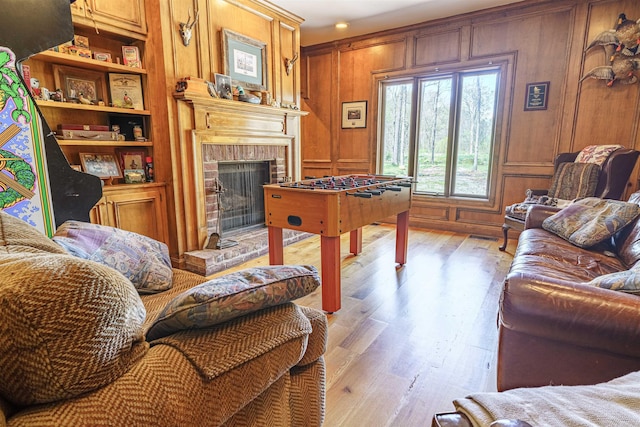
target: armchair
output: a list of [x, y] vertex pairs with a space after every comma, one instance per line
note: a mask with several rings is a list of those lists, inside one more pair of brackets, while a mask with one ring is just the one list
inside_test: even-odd
[[[549, 190], [527, 190], [527, 201], [507, 206], [505, 210], [505, 219], [502, 227], [504, 240], [498, 250], [505, 251], [508, 241], [508, 231], [512, 229], [520, 231], [525, 230], [525, 219], [530, 207], [539, 204], [543, 204], [553, 198], [562, 199], [571, 199], [594, 196], [599, 198], [619, 200], [623, 195], [628, 181], [640, 152], [632, 149], [620, 148], [611, 153], [599, 168], [586, 166], [577, 171], [570, 171], [566, 166], [574, 163], [580, 152], [564, 153], [559, 154], [554, 161], [554, 176]], [[593, 165], [588, 162], [582, 165]], [[594, 175], [597, 180], [593, 183]]]

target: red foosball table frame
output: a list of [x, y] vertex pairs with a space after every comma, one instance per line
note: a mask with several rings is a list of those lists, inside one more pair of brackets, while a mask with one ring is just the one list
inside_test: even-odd
[[268, 228], [269, 252], [269, 261], [271, 265], [284, 264], [282, 229], [286, 228], [321, 235], [322, 310], [332, 313], [341, 309], [340, 236], [350, 231], [350, 252], [357, 256], [362, 250], [362, 226], [396, 215], [396, 264], [405, 265], [407, 258], [409, 211], [411, 205], [412, 179], [408, 177], [394, 177], [382, 175], [346, 175], [278, 184], [265, 185], [264, 189], [266, 224]]

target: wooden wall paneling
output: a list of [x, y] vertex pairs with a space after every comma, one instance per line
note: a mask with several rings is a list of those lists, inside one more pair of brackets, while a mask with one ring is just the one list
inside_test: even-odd
[[[280, 22], [279, 31], [280, 49], [275, 50], [281, 54], [275, 54], [276, 60], [273, 62], [277, 62], [279, 67], [282, 71], [278, 73], [281, 87], [280, 93], [282, 105], [299, 105], [298, 94], [298, 88], [296, 82], [299, 78], [300, 66], [301, 62], [299, 49], [296, 48], [296, 33], [294, 28]], [[292, 67], [289, 75], [287, 75], [284, 60], [285, 62], [285, 58], [292, 60], [297, 53], [298, 58]]]
[[[562, 88], [567, 66], [570, 36], [571, 10], [564, 10], [551, 13], [540, 13], [507, 22], [485, 22], [473, 27], [472, 56], [482, 56], [513, 51], [517, 51], [517, 65], [512, 110], [510, 115], [511, 125], [510, 141], [516, 139], [521, 142], [516, 144], [510, 143], [506, 158], [507, 163], [529, 162], [534, 161], [552, 162], [555, 155], [561, 115]], [[524, 111], [526, 84], [541, 81], [551, 81], [547, 109], [539, 111]]]
[[[617, 82], [611, 87], [607, 87], [604, 80], [587, 79], [579, 85], [579, 100], [575, 125], [574, 150], [579, 150], [585, 146], [593, 144], [620, 144], [630, 147], [635, 146], [638, 136], [637, 120], [639, 112], [640, 92], [639, 85], [622, 85]], [[618, 15], [623, 12], [629, 17], [635, 19], [640, 18], [640, 4], [636, 1], [610, 1], [591, 4], [588, 13], [587, 45], [601, 32], [615, 27]], [[583, 76], [594, 67], [608, 64], [604, 50], [599, 47], [594, 47], [584, 54]]]
[[504, 212], [504, 208], [512, 204], [524, 201], [527, 189], [547, 189], [550, 187], [553, 171], [551, 170], [547, 173], [541, 171], [537, 174], [528, 173], [512, 174], [504, 174], [503, 179], [504, 197], [501, 212]]
[[414, 37], [413, 49], [414, 55], [412, 62], [413, 66], [425, 66], [457, 62], [461, 61], [461, 29], [460, 28], [449, 31], [431, 34], [419, 34]]
[[[371, 73], [390, 71], [404, 68], [407, 48], [407, 38], [403, 38], [389, 41], [385, 40], [381, 44], [358, 47], [340, 52], [339, 98], [340, 102], [339, 107], [342, 112], [342, 103], [356, 101], [367, 101], [367, 128], [341, 129], [341, 118], [338, 127], [340, 128], [339, 137], [335, 159], [338, 165], [343, 162], [354, 163], [361, 163], [362, 167], [359, 172], [369, 172], [370, 164], [370, 159], [375, 158], [375, 143], [372, 144], [371, 139], [375, 133], [373, 116], [378, 113], [372, 107]], [[349, 169], [353, 168], [352, 164]]]
[[266, 43], [267, 68], [269, 71], [267, 78], [269, 82], [267, 89], [273, 93], [273, 89], [276, 81], [273, 72], [273, 64], [274, 56], [273, 52], [274, 40], [274, 31], [272, 27], [274, 18], [266, 14], [261, 10], [248, 2], [244, 4], [231, 0], [209, 0], [211, 11], [211, 20], [210, 25], [214, 25], [216, 29], [216, 41], [211, 43], [209, 47], [213, 53], [218, 55], [220, 59], [220, 68], [216, 72], [223, 73], [224, 67], [224, 58], [222, 58], [222, 37], [221, 30], [227, 29], [258, 41]]
[[[302, 176], [317, 176], [316, 172], [317, 168], [316, 163], [324, 162], [322, 169], [327, 172], [321, 175], [329, 174], [331, 166], [332, 114], [332, 109], [331, 95], [334, 82], [332, 78], [332, 65], [333, 57], [331, 52], [311, 55], [304, 55], [305, 72], [308, 76], [308, 85], [306, 97], [303, 101], [303, 109], [310, 113], [303, 121], [302, 128], [301, 149], [303, 167]], [[327, 162], [329, 170], [325, 170]]]

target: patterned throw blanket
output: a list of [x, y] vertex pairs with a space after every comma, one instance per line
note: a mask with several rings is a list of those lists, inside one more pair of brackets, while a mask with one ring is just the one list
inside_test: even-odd
[[583, 386], [552, 386], [514, 389], [502, 392], [479, 393], [454, 401], [456, 409], [466, 414], [472, 422], [474, 427], [487, 426], [497, 419], [517, 419], [525, 421], [534, 426], [556, 427], [617, 426], [640, 426], [640, 372], [634, 372], [602, 384]]

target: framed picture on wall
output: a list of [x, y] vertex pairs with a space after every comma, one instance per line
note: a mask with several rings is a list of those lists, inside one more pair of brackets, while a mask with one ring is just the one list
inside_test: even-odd
[[342, 129], [355, 128], [366, 128], [367, 110], [367, 101], [358, 101], [354, 102], [342, 102]]
[[550, 82], [545, 82], [528, 83], [526, 86], [525, 111], [547, 110], [548, 94]]
[[257, 91], [263, 91], [268, 89], [266, 43], [245, 36], [227, 29], [222, 29], [222, 49], [224, 74], [230, 76], [233, 85], [239, 85], [245, 89]]

